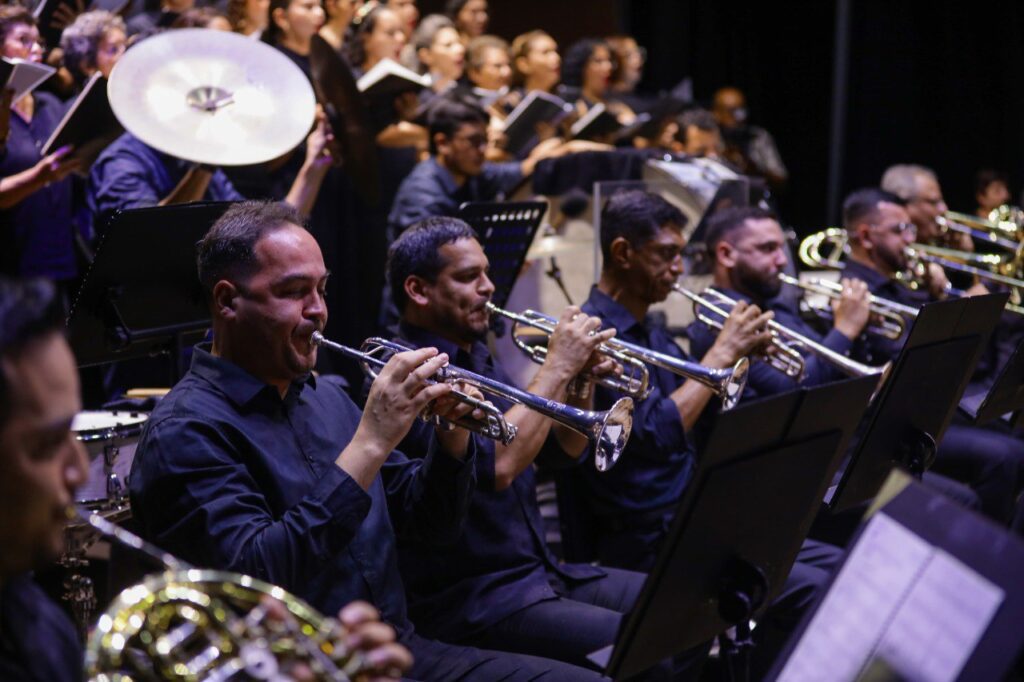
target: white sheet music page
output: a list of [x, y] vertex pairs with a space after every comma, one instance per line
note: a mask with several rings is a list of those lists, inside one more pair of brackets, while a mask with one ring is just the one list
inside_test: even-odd
[[786, 682], [854, 681], [874, 656], [879, 656], [907, 679], [935, 682], [955, 679], [990, 622], [1004, 596], [1002, 590], [953, 557], [926, 542], [881, 511], [874, 515], [777, 679]]
[[930, 682], [950, 682], [956, 679], [1005, 597], [1003, 590], [948, 553], [937, 549], [927, 567], [917, 581], [893, 620], [878, 648], [878, 654], [895, 670], [909, 679]]

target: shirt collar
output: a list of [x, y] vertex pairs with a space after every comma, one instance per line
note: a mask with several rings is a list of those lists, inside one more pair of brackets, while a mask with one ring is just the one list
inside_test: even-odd
[[641, 323], [622, 305], [600, 290], [597, 286], [593, 284], [588, 300], [601, 318], [605, 320], [620, 333], [626, 333], [634, 327], [642, 327]]
[[874, 290], [889, 283], [891, 278], [873, 269], [853, 260], [849, 260], [841, 274], [846, 277], [854, 277], [863, 281], [867, 284], [869, 289]]
[[450, 171], [439, 162], [436, 157], [432, 156], [428, 159], [427, 163], [432, 164], [434, 168], [434, 174], [439, 180], [446, 195], [453, 196], [460, 189], [456, 182], [454, 177]]
[[[431, 347], [437, 348], [440, 353], [446, 353], [451, 361], [455, 364], [455, 360], [461, 349], [457, 344], [430, 331], [401, 320], [397, 328], [398, 337], [412, 343], [416, 348]], [[490, 356], [485, 344], [479, 341], [473, 343], [468, 354], [473, 358], [483, 360]]]
[[[209, 344], [202, 344], [194, 347], [191, 371], [216, 387], [238, 406], [246, 405], [263, 393], [268, 391], [278, 398], [279, 394], [276, 388], [258, 379], [240, 367], [225, 359], [212, 355]], [[299, 378], [291, 383], [286, 401], [299, 394], [306, 383], [315, 389], [315, 376], [310, 373]]]

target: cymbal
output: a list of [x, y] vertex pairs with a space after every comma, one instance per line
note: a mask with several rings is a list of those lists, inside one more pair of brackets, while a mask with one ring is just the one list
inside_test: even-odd
[[251, 165], [275, 159], [299, 145], [311, 130], [315, 115], [315, 97], [307, 77], [292, 61], [272, 47], [237, 34], [207, 29], [178, 29], [152, 36], [129, 49], [115, 66], [108, 83], [108, 95], [114, 114], [128, 132], [159, 151], [189, 161], [219, 166]]
[[529, 250], [526, 256], [527, 260], [546, 258], [572, 252], [578, 252], [582, 249], [585, 250], [592, 245], [590, 241], [570, 240], [563, 236], [555, 234], [543, 236], [536, 240]]

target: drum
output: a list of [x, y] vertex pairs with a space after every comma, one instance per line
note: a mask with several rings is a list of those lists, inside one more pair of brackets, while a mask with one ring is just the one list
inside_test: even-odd
[[84, 411], [73, 417], [72, 428], [78, 440], [84, 444], [89, 456], [89, 479], [76, 493], [76, 500], [93, 509], [126, 505], [128, 478], [136, 446], [148, 415], [137, 412], [97, 411]]

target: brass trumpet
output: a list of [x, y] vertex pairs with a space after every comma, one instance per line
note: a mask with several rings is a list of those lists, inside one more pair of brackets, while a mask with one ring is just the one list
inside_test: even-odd
[[[763, 359], [767, 364], [798, 382], [804, 378], [806, 363], [798, 349], [803, 348], [826, 361], [848, 376], [855, 377], [878, 375], [880, 386], [888, 375], [892, 363], [881, 366], [871, 366], [858, 362], [782, 325], [770, 319], [766, 325], [772, 340], [763, 352]], [[705, 289], [701, 294], [697, 294], [677, 284], [672, 288], [693, 302], [695, 317], [709, 327], [720, 331], [736, 303], [734, 299], [712, 288]], [[700, 310], [705, 309], [716, 318]]]
[[[608, 411], [585, 410], [544, 398], [458, 367], [448, 365], [437, 372], [429, 382], [464, 383], [473, 386], [481, 391], [527, 407], [587, 437], [594, 450], [594, 465], [600, 472], [610, 469], [618, 459], [628, 440], [632, 424], [633, 400], [627, 397], [619, 399]], [[313, 345], [329, 348], [359, 362], [367, 375], [374, 379], [391, 355], [414, 349], [400, 343], [375, 337], [366, 340], [358, 350], [327, 340], [320, 332], [314, 332], [310, 340]], [[481, 400], [454, 389], [450, 395], [476, 409], [483, 410], [486, 416], [483, 421], [467, 417], [457, 420], [456, 425], [507, 445], [515, 438], [516, 426], [506, 421], [502, 412], [490, 402]], [[422, 417], [427, 421], [445, 423], [428, 411]]]
[[[636, 358], [613, 348], [608, 344], [604, 344], [598, 351], [603, 354], [616, 360], [623, 368], [623, 373], [619, 375], [612, 374], [598, 377], [583, 377], [638, 400], [643, 400], [650, 393], [649, 372], [645, 364]], [[557, 319], [539, 312], [528, 309], [520, 313], [509, 311], [488, 302], [486, 306], [489, 312], [513, 321], [511, 337], [516, 346], [536, 363], [543, 364], [547, 355], [547, 346], [529, 343], [517, 333], [521, 327], [535, 330], [548, 337], [552, 335], [558, 323]]]
[[[598, 352], [612, 358], [629, 367], [639, 365], [642, 370], [642, 381], [639, 372], [622, 383], [629, 385], [643, 386], [642, 399], [650, 393], [647, 364], [696, 381], [712, 389], [721, 400], [723, 410], [731, 409], [738, 402], [746, 383], [748, 362], [744, 357], [729, 369], [710, 368], [618, 339], [612, 338], [599, 347]], [[489, 308], [492, 312], [509, 318], [520, 324], [536, 329], [547, 336], [553, 333], [557, 320], [550, 316], [530, 310], [520, 314], [509, 312], [489, 304]], [[536, 362], [543, 362], [546, 352], [540, 353], [535, 349], [544, 348], [516, 340], [513, 328], [513, 338], [519, 348]], [[609, 382], [601, 381], [615, 390], [624, 391]]]
[[[866, 332], [897, 341], [902, 336], [906, 326], [905, 320], [915, 318], [919, 312], [916, 308], [869, 294], [868, 300], [870, 309], [875, 319], [867, 325]], [[783, 283], [798, 287], [808, 293], [821, 295], [833, 300], [840, 298], [843, 289], [841, 284], [822, 278], [812, 278], [805, 280], [792, 277], [784, 273], [780, 273], [779, 278]], [[814, 314], [830, 320], [832, 316], [831, 310], [811, 306]]]
[[[94, 682], [122, 679], [284, 679], [289, 666], [302, 664], [318, 679], [349, 680], [372, 671], [358, 652], [350, 651], [345, 643], [346, 631], [336, 620], [322, 615], [306, 603], [282, 589], [244, 575], [220, 571], [196, 569], [93, 512], [81, 508], [72, 511], [100, 533], [141, 552], [165, 566], [165, 572], [147, 577], [144, 582], [122, 591], [101, 616], [86, 645], [85, 664], [86, 678]], [[281, 602], [289, 613], [285, 619], [269, 617], [269, 612], [262, 600], [268, 596]]]

